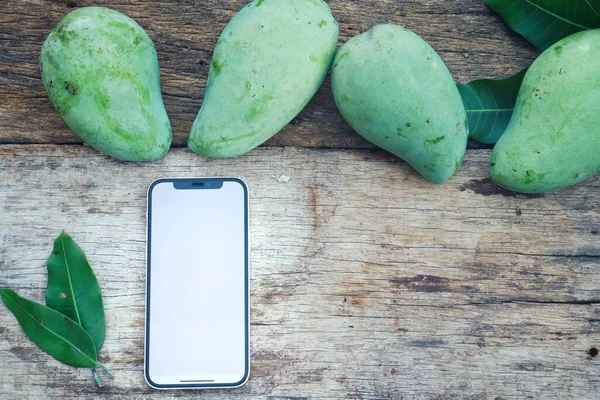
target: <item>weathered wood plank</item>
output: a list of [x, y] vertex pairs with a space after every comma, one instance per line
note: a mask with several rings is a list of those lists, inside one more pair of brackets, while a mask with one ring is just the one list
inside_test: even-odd
[[[0, 16], [0, 143], [79, 143], [80, 139], [67, 128], [53, 108], [44, 91], [38, 68], [39, 53], [44, 39], [65, 14], [74, 6], [105, 5], [125, 13], [135, 19], [146, 29], [156, 45], [163, 78], [162, 83], [166, 107], [172, 122], [175, 146], [185, 146], [189, 130], [202, 101], [212, 50], [221, 30], [233, 15], [246, 4], [246, 0], [211, 0], [201, 1], [179, 0], [162, 1], [142, 0], [93, 1], [87, 0], [50, 1], [44, 0], [21, 0], [4, 5]], [[421, 35], [438, 50], [457, 80], [462, 82], [475, 78], [508, 75], [528, 65], [538, 53], [522, 39], [505, 27], [501, 19], [484, 6], [482, 1], [465, 1], [429, 0], [425, 1], [367, 0], [363, 1], [331, 0], [330, 4], [334, 15], [340, 24], [340, 43], [378, 23], [394, 23], [407, 26]], [[273, 145], [338, 148], [373, 148], [347, 125], [335, 107], [328, 79], [316, 96], [295, 120], [269, 142]]]
[[84, 247], [103, 288], [108, 326], [103, 356], [117, 377], [103, 389], [95, 389], [89, 371], [64, 367], [36, 349], [22, 334], [13, 317], [0, 306], [0, 398], [196, 398], [197, 392], [155, 392], [143, 382], [145, 199], [147, 184], [161, 176], [242, 175], [249, 183], [251, 198], [251, 289], [252, 375], [247, 385], [237, 390], [202, 392], [202, 398], [253, 398], [476, 399], [592, 399], [600, 392], [599, 357], [590, 357], [590, 349], [600, 347], [600, 221], [599, 176], [562, 192], [537, 197], [516, 195], [497, 189], [486, 180], [489, 150], [469, 151], [459, 174], [441, 187], [425, 182], [404, 164], [382, 152], [264, 148], [231, 160], [206, 160], [178, 148], [158, 162], [142, 164], [119, 163], [84, 146], [4, 146], [0, 146], [0, 286], [14, 287], [20, 294], [42, 301], [46, 280], [45, 263], [54, 237], [64, 228]]

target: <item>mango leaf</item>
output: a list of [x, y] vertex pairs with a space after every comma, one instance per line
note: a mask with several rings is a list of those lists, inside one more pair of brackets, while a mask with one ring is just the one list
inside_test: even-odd
[[489, 144], [495, 144], [505, 131], [511, 118], [521, 84], [527, 70], [527, 68], [510, 77], [502, 79], [487, 79], [477, 80], [464, 84], [457, 85], [467, 112], [469, 131], [470, 138], [479, 142]]
[[0, 296], [8, 309], [14, 314], [26, 335], [45, 352], [59, 361], [70, 366], [93, 368], [99, 366], [93, 340], [83, 328], [72, 320], [60, 313], [48, 307], [21, 297], [9, 289], [0, 289]]
[[577, 32], [584, 30], [600, 28], [600, 0], [484, 0], [485, 4], [500, 15], [512, 29], [521, 35], [537, 48], [544, 50], [559, 40]]
[[46, 305], [68, 317], [83, 327], [92, 338], [97, 351], [99, 352], [105, 337], [105, 318], [100, 288], [97, 280], [82, 249], [76, 244], [70, 236], [63, 231], [55, 241], [53, 250], [47, 261], [48, 281], [46, 292]]

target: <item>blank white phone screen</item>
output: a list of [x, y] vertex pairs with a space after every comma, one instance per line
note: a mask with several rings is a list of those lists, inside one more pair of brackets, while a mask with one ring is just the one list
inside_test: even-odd
[[219, 189], [201, 188], [176, 188], [171, 180], [155, 184], [150, 194], [149, 227], [148, 300], [147, 309], [148, 317], [146, 377], [153, 386], [168, 385], [226, 385], [241, 384], [247, 376], [247, 297], [246, 274], [247, 249], [246, 196], [245, 188], [238, 180], [225, 181]]

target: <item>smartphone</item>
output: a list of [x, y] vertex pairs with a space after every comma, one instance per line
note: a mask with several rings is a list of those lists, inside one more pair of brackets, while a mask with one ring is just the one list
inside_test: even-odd
[[156, 389], [185, 388], [220, 388], [242, 386], [249, 376], [249, 363], [248, 192], [246, 184], [238, 178], [198, 178], [194, 179], [160, 179], [151, 184], [148, 191], [147, 216], [147, 270], [146, 295], [145, 376], [147, 383]]

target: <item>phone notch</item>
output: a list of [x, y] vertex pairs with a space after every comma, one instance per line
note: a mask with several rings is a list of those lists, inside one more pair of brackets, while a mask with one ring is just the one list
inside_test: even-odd
[[223, 179], [213, 179], [207, 178], [209, 179], [194, 180], [196, 179], [177, 179], [173, 180], [173, 185], [175, 189], [180, 190], [207, 189], [212, 190], [221, 189], [223, 186]]

